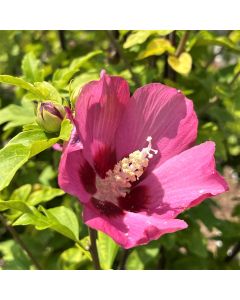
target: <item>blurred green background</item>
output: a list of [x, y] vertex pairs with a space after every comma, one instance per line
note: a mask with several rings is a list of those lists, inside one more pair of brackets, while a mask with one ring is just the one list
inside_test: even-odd
[[[46, 81], [50, 84], [47, 95], [60, 95], [65, 103], [70, 103], [73, 107], [80, 88], [90, 80], [98, 79], [100, 71], [104, 68], [109, 74], [123, 76], [130, 83], [131, 93], [138, 87], [151, 82], [160, 82], [181, 90], [188, 98], [192, 99], [199, 119], [198, 143], [209, 139], [216, 142], [216, 157], [217, 169], [224, 175], [230, 186], [230, 191], [214, 199], [210, 199], [180, 216], [189, 223], [188, 229], [173, 234], [169, 234], [147, 245], [125, 252], [103, 235], [98, 241], [102, 268], [151, 269], [240, 269], [240, 186], [238, 176], [240, 169], [240, 31], [175, 31], [165, 30], [143, 31], [120, 30], [118, 31], [0, 31], [0, 73], [20, 77], [30, 83]], [[38, 226], [32, 222], [18, 223], [25, 226], [11, 226], [23, 213], [22, 209], [11, 208], [2, 210], [0, 205], [1, 220], [0, 231], [0, 269], [92, 269], [92, 264], [88, 256], [79, 245], [53, 226]], [[57, 189], [57, 170], [60, 157], [60, 153], [49, 148], [26, 162], [15, 175], [9, 186], [0, 191], [0, 198], [4, 201], [20, 199], [45, 212], [47, 218], [50, 218], [50, 212], [58, 219], [55, 214], [59, 206], [67, 207], [76, 218], [81, 243], [87, 243], [87, 230], [81, 219], [81, 208], [77, 200]], [[0, 138], [1, 148], [24, 127], [34, 122], [34, 113], [33, 96], [22, 88], [0, 82]]]

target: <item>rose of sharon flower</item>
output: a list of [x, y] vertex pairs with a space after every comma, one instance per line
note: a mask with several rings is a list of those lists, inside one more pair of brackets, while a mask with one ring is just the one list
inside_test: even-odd
[[75, 127], [70, 140], [66, 146], [62, 155], [59, 170], [59, 185], [63, 190], [79, 199], [83, 206], [83, 220], [90, 227], [102, 231], [111, 237], [124, 248], [129, 248], [147, 243], [160, 237], [164, 234], [184, 229], [188, 226], [183, 220], [176, 219], [177, 215], [189, 208], [197, 205], [207, 198], [222, 193], [228, 189], [226, 182], [216, 171], [214, 157], [215, 145], [211, 140], [193, 147], [197, 134], [197, 127], [198, 121], [193, 108], [193, 103], [177, 90], [159, 83], [148, 84], [136, 90], [131, 98], [128, 85], [124, 78], [107, 75], [103, 70], [99, 81], [92, 81], [83, 87], [76, 103]]

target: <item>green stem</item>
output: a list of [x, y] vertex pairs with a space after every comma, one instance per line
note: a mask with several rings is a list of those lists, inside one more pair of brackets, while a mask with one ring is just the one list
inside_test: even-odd
[[96, 242], [97, 238], [97, 231], [88, 227], [90, 242], [90, 246], [89, 250], [93, 261], [94, 267], [97, 270], [101, 270], [98, 254]]
[[175, 56], [178, 57], [179, 57], [184, 50], [185, 48], [186, 43], [188, 39], [190, 32], [188, 29], [183, 35], [178, 45], [178, 47], [175, 53]]
[[0, 214], [0, 220], [3, 225], [7, 231], [11, 234], [13, 238], [20, 246], [26, 253], [30, 259], [37, 269], [42, 270], [42, 268], [31, 252], [27, 247], [20, 237], [19, 236], [16, 230], [11, 226], [10, 226], [6, 220], [3, 215]]
[[118, 269], [121, 270], [125, 270], [125, 265], [128, 257], [130, 253], [130, 250], [128, 249], [123, 249], [122, 256], [120, 260]]

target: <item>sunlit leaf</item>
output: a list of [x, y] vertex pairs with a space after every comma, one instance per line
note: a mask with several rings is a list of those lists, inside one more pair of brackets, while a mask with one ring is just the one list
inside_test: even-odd
[[171, 44], [169, 40], [158, 38], [157, 38], [150, 41], [147, 46], [146, 49], [140, 52], [137, 58], [140, 59], [155, 55], [161, 55], [165, 52], [167, 51], [170, 53], [174, 53], [175, 49]]
[[52, 208], [47, 210], [42, 207], [42, 210], [46, 216], [48, 221], [50, 225], [49, 227], [71, 239], [75, 241], [78, 241], [79, 237], [79, 225], [78, 220], [76, 216], [73, 212], [72, 210], [63, 206], [59, 206], [59, 207]]
[[174, 70], [178, 73], [185, 75], [186, 75], [190, 72], [192, 65], [192, 59], [190, 54], [185, 52], [178, 57], [171, 55], [168, 58], [168, 63], [172, 68]]
[[30, 154], [30, 148], [21, 144], [15, 144], [13, 145], [8, 145], [2, 149], [0, 151], [0, 190], [4, 189], [7, 185], [8, 186], [16, 172], [28, 159]]
[[138, 30], [140, 31], [135, 31], [129, 35], [126, 41], [123, 45], [123, 48], [127, 49], [138, 44], [141, 44], [145, 42], [150, 36], [156, 34], [154, 35], [164, 36], [170, 33], [172, 31], [170, 30]]

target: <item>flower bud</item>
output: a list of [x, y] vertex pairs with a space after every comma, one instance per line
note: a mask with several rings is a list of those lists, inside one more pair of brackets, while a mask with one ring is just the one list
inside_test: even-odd
[[64, 118], [66, 114], [65, 108], [62, 105], [50, 102], [51, 101], [46, 101], [38, 103], [37, 107], [36, 116], [36, 121], [41, 128], [45, 131], [51, 133], [56, 133], [60, 131], [62, 121]]

